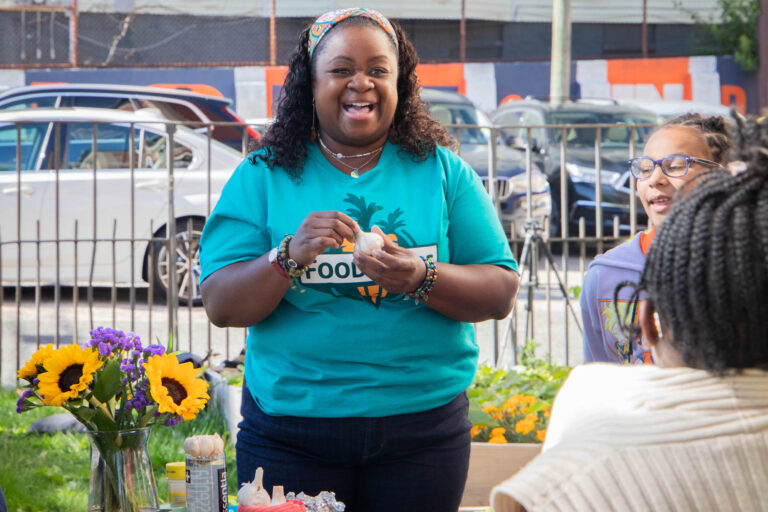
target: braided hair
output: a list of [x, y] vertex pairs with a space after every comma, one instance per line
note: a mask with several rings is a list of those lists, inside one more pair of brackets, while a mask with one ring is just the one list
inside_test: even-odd
[[[320, 41], [311, 61], [307, 51], [310, 25], [300, 33], [298, 46], [289, 59], [289, 68], [278, 105], [276, 118], [258, 144], [252, 148], [264, 147], [264, 151], [250, 156], [254, 164], [259, 157], [272, 170], [275, 166], [284, 167], [293, 177], [299, 178], [307, 152], [306, 145], [310, 140], [314, 114], [312, 81], [315, 71], [313, 63], [324, 48], [327, 36]], [[430, 117], [420, 93], [421, 86], [415, 71], [419, 60], [415, 49], [400, 26], [396, 22], [391, 22], [398, 38], [398, 77], [397, 84], [398, 102], [388, 140], [393, 143], [399, 143], [402, 150], [414, 156], [416, 160], [424, 160], [430, 154], [434, 153], [438, 145], [456, 149], [457, 142], [439, 122]], [[350, 17], [340, 22], [329, 30], [334, 31], [340, 26], [369, 24], [378, 28], [377, 22], [366, 17]]]
[[659, 127], [654, 130], [654, 132], [667, 127], [676, 126], [680, 126], [689, 127], [697, 130], [704, 137], [712, 155], [712, 160], [717, 163], [723, 165], [727, 162], [732, 143], [728, 127], [722, 116], [707, 116], [697, 113], [686, 113], [669, 120]]
[[[671, 335], [671, 343], [687, 366], [720, 373], [729, 368], [740, 369], [754, 367], [768, 369], [768, 150], [759, 148], [753, 151], [755, 158], [745, 171], [735, 176], [716, 171], [703, 173], [687, 184], [688, 193], [674, 205], [669, 215], [659, 228], [649, 251], [640, 281], [635, 287], [633, 301], [644, 291], [655, 305], [664, 327], [664, 336]], [[638, 335], [636, 326], [624, 319], [621, 327], [632, 335]], [[624, 282], [616, 288], [616, 297], [621, 288], [632, 284]]]

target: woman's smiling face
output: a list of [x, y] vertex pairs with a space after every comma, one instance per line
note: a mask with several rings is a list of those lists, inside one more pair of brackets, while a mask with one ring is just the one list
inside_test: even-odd
[[387, 138], [397, 105], [398, 60], [393, 42], [383, 30], [373, 25], [350, 24], [336, 27], [327, 35], [313, 58], [313, 92], [320, 131], [326, 136], [322, 139], [331, 149], [345, 153], [358, 152], [363, 149], [380, 147]]

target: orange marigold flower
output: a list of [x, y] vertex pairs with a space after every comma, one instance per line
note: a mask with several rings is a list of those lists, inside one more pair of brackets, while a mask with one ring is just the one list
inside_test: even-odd
[[487, 414], [490, 414], [494, 412], [498, 411], [498, 407], [494, 405], [490, 405], [483, 408], [482, 411]]
[[471, 435], [473, 438], [480, 434], [482, 432], [483, 428], [482, 426], [476, 425], [471, 428]]
[[488, 442], [488, 443], [493, 444], [507, 444], [508, 442], [504, 436], [505, 435], [501, 435], [499, 436], [495, 436], [490, 438]]
[[525, 419], [535, 422], [539, 420], [537, 413], [533, 412], [529, 414], [528, 414]]
[[526, 404], [535, 404], [537, 400], [535, 396], [531, 395], [524, 395], [521, 401]]
[[507, 399], [504, 404], [503, 408], [514, 409], [520, 402], [520, 397], [523, 395], [517, 394]]
[[531, 432], [535, 427], [535, 422], [530, 420], [528, 417], [524, 419], [520, 420], [516, 423], [515, 430], [518, 433], [525, 435]]
[[491, 430], [491, 437], [502, 436], [506, 433], [506, 429], [502, 427], [498, 427]]
[[545, 440], [547, 430], [545, 429], [540, 429], [536, 431], [536, 437], [539, 441], [544, 442]]
[[493, 420], [498, 420], [502, 419], [503, 416], [501, 412], [494, 412], [491, 416]]

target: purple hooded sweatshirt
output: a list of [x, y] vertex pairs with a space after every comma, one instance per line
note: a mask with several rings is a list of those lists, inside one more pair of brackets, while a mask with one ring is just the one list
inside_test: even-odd
[[[645, 263], [643, 247], [647, 250], [652, 234], [645, 232], [599, 256], [590, 264], [584, 280], [580, 301], [584, 331], [583, 340], [584, 362], [610, 362], [620, 364], [633, 364], [652, 363], [651, 354], [642, 347], [639, 339], [631, 340], [620, 330], [619, 323], [613, 303], [615, 289], [618, 283], [625, 281], [638, 282]], [[623, 315], [627, 308], [632, 306], [629, 300], [632, 291], [631, 287], [626, 287], [620, 292], [618, 308]], [[637, 320], [637, 310], [634, 311], [635, 323]]]

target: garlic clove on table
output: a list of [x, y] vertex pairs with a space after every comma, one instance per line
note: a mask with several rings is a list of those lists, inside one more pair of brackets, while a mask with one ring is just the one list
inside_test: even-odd
[[374, 250], [378, 250], [382, 249], [384, 245], [384, 241], [381, 235], [373, 232], [365, 232], [361, 231], [355, 234], [355, 250], [367, 254], [371, 254]]
[[272, 506], [286, 503], [286, 499], [284, 493], [284, 489], [282, 485], [273, 486], [273, 491], [271, 504]]
[[268, 492], [263, 487], [263, 468], [259, 467], [256, 471], [254, 479], [252, 482], [244, 483], [238, 492], [237, 495], [238, 504], [248, 506], [268, 506], [272, 502]]

